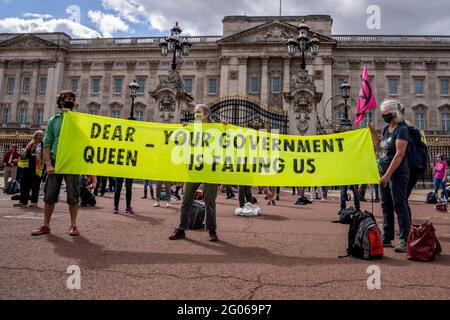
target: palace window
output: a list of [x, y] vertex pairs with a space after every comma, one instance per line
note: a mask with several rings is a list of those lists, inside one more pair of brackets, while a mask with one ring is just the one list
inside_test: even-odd
[[279, 76], [275, 76], [273, 77], [272, 78], [272, 93], [280, 93], [281, 91], [281, 78]]
[[208, 94], [214, 95], [217, 94], [217, 79], [209, 79], [208, 86]]
[[425, 129], [425, 117], [424, 113], [417, 113], [416, 116], [416, 125], [419, 130]]
[[250, 93], [255, 93], [253, 94], [259, 93], [259, 79], [256, 77], [251, 77], [250, 82]]
[[75, 93], [79, 92], [78, 91], [78, 79], [71, 79], [70, 88], [71, 91]]
[[424, 80], [422, 79], [415, 79], [415, 95], [418, 96], [424, 95]]
[[15, 84], [15, 79], [13, 78], [8, 78], [7, 83], [7, 92], [8, 94], [12, 94], [14, 90]]
[[141, 110], [137, 110], [135, 113], [135, 117], [137, 121], [143, 121], [144, 119], [144, 112]]
[[21, 124], [26, 124], [27, 122], [27, 115], [28, 111], [27, 107], [22, 105], [19, 109], [18, 122]]
[[24, 78], [23, 83], [23, 93], [25, 94], [29, 94], [30, 92], [30, 78]]
[[142, 78], [141, 79], [137, 79], [137, 84], [138, 82], [139, 88], [138, 93], [141, 94], [145, 94], [145, 84], [146, 80]]
[[444, 96], [448, 95], [449, 90], [447, 89], [449, 89], [448, 82], [449, 82], [448, 79], [441, 79], [440, 82], [440, 94], [442, 95], [446, 95]]
[[184, 83], [185, 89], [187, 93], [192, 94], [193, 86], [193, 80], [191, 79], [184, 79]]
[[2, 122], [3, 124], [7, 124], [9, 122], [10, 114], [10, 109], [9, 107], [5, 107], [3, 110], [2, 118]]
[[95, 95], [99, 94], [100, 90], [100, 79], [93, 79], [92, 84], [92, 93]]
[[389, 95], [396, 96], [398, 95], [398, 80], [396, 79], [389, 79]]
[[115, 78], [114, 81], [114, 93], [117, 94], [121, 94], [122, 92], [123, 83], [123, 79], [121, 78]]
[[450, 131], [450, 113], [442, 113], [442, 130], [446, 131]]
[[46, 77], [42, 77], [41, 79], [40, 77], [39, 84], [39, 92], [40, 94], [44, 94], [46, 93], [47, 85], [47, 79]]
[[115, 118], [119, 118], [121, 117], [121, 113], [120, 110], [113, 110], [112, 113], [112, 117]]
[[35, 124], [39, 125], [43, 124], [44, 109], [40, 108], [36, 110], [35, 119]]

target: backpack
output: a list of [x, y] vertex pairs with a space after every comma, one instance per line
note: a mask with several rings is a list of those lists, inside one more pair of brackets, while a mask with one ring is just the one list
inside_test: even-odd
[[408, 260], [421, 261], [427, 262], [429, 261], [433, 261], [436, 255], [439, 255], [442, 251], [439, 241], [436, 236], [434, 226], [429, 222], [422, 225], [412, 225], [408, 236], [407, 245], [407, 253], [406, 255]]
[[436, 195], [434, 192], [429, 192], [427, 195], [426, 199], [426, 203], [429, 204], [436, 204], [438, 203]]
[[15, 180], [11, 180], [13, 181], [8, 182], [5, 188], [5, 193], [9, 195], [14, 195], [19, 193], [20, 192], [19, 183]]
[[197, 202], [194, 202], [191, 209], [190, 214], [189, 226], [189, 230], [194, 230], [203, 229], [205, 228], [204, 219], [205, 221], [206, 211], [205, 205], [202, 204]]
[[409, 133], [409, 141], [407, 149], [407, 156], [409, 167], [417, 173], [422, 174], [426, 171], [429, 166], [429, 162], [428, 149], [427, 145], [423, 142], [420, 130], [416, 127], [407, 125]]
[[372, 213], [365, 211], [366, 212], [357, 213], [354, 217], [348, 232], [348, 241], [347, 256], [367, 260], [382, 259], [384, 251], [382, 241], [381, 233], [376, 222], [375, 218]]
[[357, 213], [356, 209], [353, 207], [349, 207], [351, 208], [345, 208], [341, 210], [339, 216], [340, 216], [339, 221], [342, 224], [351, 224], [353, 219]]

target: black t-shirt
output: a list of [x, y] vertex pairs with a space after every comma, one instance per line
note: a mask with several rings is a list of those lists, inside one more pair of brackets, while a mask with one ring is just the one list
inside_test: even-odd
[[[381, 141], [380, 146], [378, 161], [378, 165], [380, 174], [384, 175], [387, 171], [397, 151], [396, 148], [396, 143], [397, 139], [409, 142], [409, 131], [405, 123], [399, 123], [392, 133], [389, 133], [388, 126], [383, 129], [383, 133]], [[408, 173], [408, 163], [406, 153], [404, 157], [394, 174], [401, 174]]]

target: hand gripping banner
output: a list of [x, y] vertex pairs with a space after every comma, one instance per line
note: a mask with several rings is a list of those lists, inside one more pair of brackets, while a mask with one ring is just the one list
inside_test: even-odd
[[377, 167], [371, 135], [369, 129], [362, 129], [343, 133], [319, 136], [292, 136], [266, 132], [218, 123], [178, 125], [141, 122], [96, 116], [74, 112], [65, 113], [60, 136], [56, 161], [56, 174], [79, 174], [177, 182], [199, 182], [221, 184], [260, 186], [329, 186], [371, 184], [378, 184], [380, 179]]

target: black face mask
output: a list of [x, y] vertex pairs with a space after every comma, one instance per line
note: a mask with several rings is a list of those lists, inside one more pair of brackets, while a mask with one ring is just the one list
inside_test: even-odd
[[390, 124], [394, 118], [394, 116], [390, 113], [388, 114], [382, 115], [383, 120], [388, 124]]
[[72, 101], [65, 101], [63, 105], [64, 108], [69, 109], [73, 109], [75, 105], [76, 104]]

